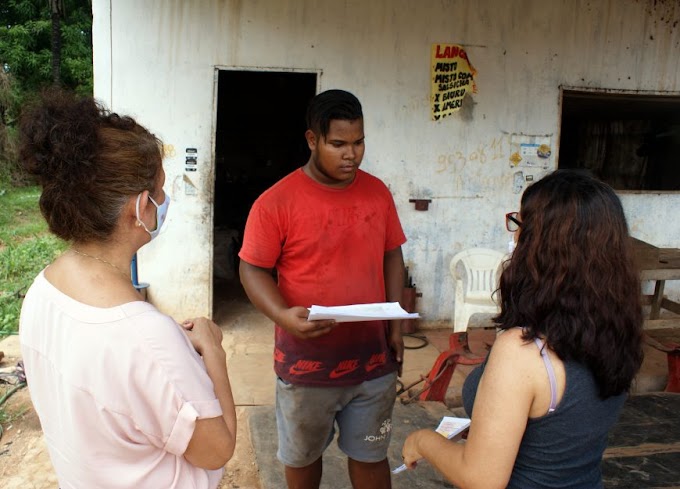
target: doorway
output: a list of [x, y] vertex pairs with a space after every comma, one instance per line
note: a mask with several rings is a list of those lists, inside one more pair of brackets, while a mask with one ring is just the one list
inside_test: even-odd
[[213, 316], [216, 317], [224, 304], [245, 297], [238, 275], [238, 255], [248, 214], [253, 203], [260, 194], [286, 175], [307, 162], [309, 152], [304, 135], [306, 128], [305, 116], [307, 105], [317, 92], [317, 73], [290, 71], [253, 71], [219, 70], [217, 84], [217, 110], [215, 128], [215, 167], [213, 265]]

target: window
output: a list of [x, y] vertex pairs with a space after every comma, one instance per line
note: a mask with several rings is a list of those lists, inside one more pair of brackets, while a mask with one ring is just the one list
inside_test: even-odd
[[595, 176], [618, 190], [641, 191], [680, 191], [680, 96], [669, 96], [635, 93], [620, 93], [562, 90], [562, 114], [558, 168], [589, 169]]

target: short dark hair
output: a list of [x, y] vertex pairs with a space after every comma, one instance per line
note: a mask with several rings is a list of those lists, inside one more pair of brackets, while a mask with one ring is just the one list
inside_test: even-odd
[[612, 188], [582, 172], [559, 170], [528, 187], [522, 196], [520, 214], [522, 224], [516, 248], [501, 275], [499, 288], [501, 312], [495, 319], [501, 329], [523, 326], [525, 341], [542, 335], [551, 349], [563, 360], [574, 360], [587, 366], [595, 377], [602, 399], [628, 390], [643, 361], [641, 293], [639, 277], [622, 205]]
[[331, 120], [346, 120], [351, 121], [363, 118], [362, 106], [356, 96], [349, 92], [337, 89], [331, 89], [318, 94], [311, 100], [308, 107], [306, 116], [307, 128], [320, 135], [325, 138], [328, 132]]
[[145, 190], [155, 193], [162, 162], [162, 146], [160, 140], [131, 118], [109, 112], [91, 97], [78, 97], [64, 90], [51, 89], [42, 93], [40, 97], [23, 112], [20, 122], [20, 160], [29, 173], [36, 176], [42, 188], [39, 204], [51, 232], [64, 240], [77, 242], [106, 241], [114, 231], [125, 203], [129, 198]]

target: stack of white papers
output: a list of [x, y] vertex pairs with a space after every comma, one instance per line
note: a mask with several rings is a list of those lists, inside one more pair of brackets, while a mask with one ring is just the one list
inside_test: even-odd
[[[435, 431], [446, 438], [451, 439], [469, 427], [471, 420], [466, 418], [449, 417], [445, 416], [441, 421]], [[407, 470], [407, 466], [404, 464], [392, 470], [392, 474], [397, 474]]]
[[397, 301], [392, 303], [380, 303], [362, 304], [328, 307], [313, 305], [310, 309], [308, 320], [334, 319], [337, 322], [348, 322], [416, 318], [420, 317], [418, 313], [409, 313], [402, 308]]

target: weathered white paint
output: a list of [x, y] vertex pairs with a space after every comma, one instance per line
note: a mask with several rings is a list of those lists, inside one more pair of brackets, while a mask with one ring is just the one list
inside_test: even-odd
[[[140, 252], [140, 277], [152, 284], [151, 297], [163, 309], [180, 317], [211, 312], [214, 76], [216, 66], [321, 70], [320, 89], [345, 88], [355, 93], [363, 102], [366, 119], [367, 147], [364, 168], [382, 178], [392, 189], [409, 241], [403, 251], [422, 297], [417, 307], [431, 322], [450, 319], [453, 309], [453, 284], [447, 268], [452, 255], [465, 248], [479, 245], [505, 251], [508, 235], [503, 226], [503, 214], [518, 207], [519, 194], [513, 192], [514, 170], [508, 163], [511, 134], [550, 135], [557, 155], [560, 114], [560, 86], [680, 93], [680, 5], [674, 0], [419, 0], [194, 0], [93, 0], [95, 94], [115, 110], [133, 114], [177, 151], [166, 159], [167, 189], [173, 197], [166, 234]], [[434, 42], [464, 44], [477, 73], [478, 93], [458, 115], [433, 123], [429, 118], [429, 52]], [[623, 194], [622, 198], [634, 235], [660, 246], [680, 246], [680, 228], [674, 215], [680, 201], [678, 193]], [[199, 171], [187, 175], [198, 188], [197, 196], [184, 195], [184, 150], [187, 146], [199, 148]], [[429, 212], [417, 212], [407, 200], [420, 197], [433, 199]], [[524, 171], [538, 179], [544, 173]]]

